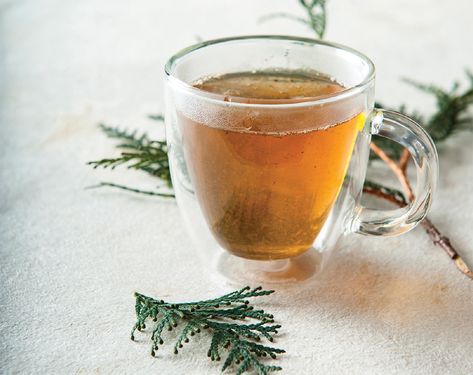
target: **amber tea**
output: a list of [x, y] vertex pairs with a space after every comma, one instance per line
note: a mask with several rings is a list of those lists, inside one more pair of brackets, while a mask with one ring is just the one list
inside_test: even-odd
[[357, 134], [364, 119], [362, 113], [338, 123], [329, 122], [334, 116], [326, 110], [314, 107], [295, 108], [291, 110], [278, 111], [278, 105], [310, 100], [344, 90], [344, 87], [319, 74], [277, 71], [273, 72], [243, 72], [199, 79], [193, 86], [214, 94], [223, 95], [227, 101], [255, 104], [274, 104], [274, 110], [255, 110], [248, 113], [248, 108], [229, 108], [216, 115], [196, 118], [180, 112], [179, 119], [182, 130], [186, 161], [200, 206], [210, 229], [221, 246], [235, 255], [247, 258], [264, 260], [285, 258], [295, 256], [309, 249], [318, 235], [337, 197], [345, 175]]

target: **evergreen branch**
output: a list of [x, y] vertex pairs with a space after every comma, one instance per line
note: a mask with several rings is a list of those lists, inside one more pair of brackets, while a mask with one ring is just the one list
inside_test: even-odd
[[[404, 79], [404, 81], [423, 92], [434, 96], [436, 103], [436, 111], [429, 117], [422, 116], [418, 112], [408, 113], [405, 106], [401, 106], [398, 111], [407, 115], [422, 125], [437, 145], [444, 141], [457, 132], [463, 130], [473, 130], [473, 119], [468, 114], [470, 106], [473, 105], [473, 75], [470, 71], [466, 71], [469, 86], [463, 92], [459, 92], [460, 86], [458, 83], [454, 83], [449, 91], [432, 84], [424, 84], [408, 79]], [[402, 153], [403, 149], [400, 145], [385, 138], [381, 137], [376, 137], [376, 142], [391, 159], [399, 159]], [[377, 157], [375, 153], [371, 153], [371, 159], [376, 159]], [[380, 103], [376, 103], [378, 107], [383, 107]]]
[[[252, 369], [262, 375], [281, 370], [280, 366], [271, 366], [261, 362], [261, 357], [270, 357], [275, 360], [278, 354], [286, 353], [284, 350], [260, 344], [261, 340], [266, 339], [271, 342], [281, 326], [274, 324], [273, 316], [261, 310], [254, 310], [248, 299], [273, 294], [273, 290], [265, 291], [261, 287], [255, 288], [246, 287], [217, 298], [202, 301], [185, 303], [170, 303], [148, 297], [139, 293], [135, 293], [136, 302], [135, 309], [137, 319], [131, 333], [132, 341], [137, 330], [141, 331], [146, 328], [146, 323], [150, 320], [155, 323], [151, 336], [152, 346], [151, 353], [154, 357], [160, 345], [164, 344], [163, 334], [164, 330], [171, 331], [180, 325], [183, 327], [174, 346], [174, 354], [178, 354], [180, 349], [189, 342], [191, 337], [204, 331], [208, 332], [212, 337], [207, 355], [213, 361], [220, 361], [222, 352], [227, 352], [227, 356], [221, 371], [234, 366], [238, 374], [242, 374]], [[248, 324], [242, 323], [228, 322], [229, 317], [232, 320], [243, 320], [251, 319], [257, 322]]]
[[[119, 166], [126, 165], [130, 169], [140, 170], [165, 182], [168, 187], [172, 187], [167, 150], [167, 146], [165, 141], [155, 140], [151, 140], [146, 133], [140, 135], [135, 131], [132, 132], [109, 126], [103, 124], [99, 124], [100, 129], [110, 138], [122, 141], [116, 147], [123, 150], [117, 158], [109, 158], [88, 162], [87, 165], [92, 165], [94, 169], [100, 167], [114, 169]], [[161, 121], [163, 115], [153, 115], [154, 119]], [[125, 190], [140, 192], [140, 189], [126, 188]], [[113, 186], [109, 182], [103, 185]], [[157, 196], [163, 196], [160, 192]]]
[[311, 28], [316, 34], [320, 39], [323, 39], [325, 33], [326, 25], [326, 0], [299, 0], [299, 2], [306, 11], [309, 22]]
[[283, 12], [273, 13], [266, 15], [260, 18], [259, 21], [262, 22], [277, 18], [284, 18], [292, 20], [303, 24], [307, 26], [315, 33], [318, 38], [323, 39], [325, 33], [326, 25], [326, 0], [299, 0], [299, 3], [303, 8], [306, 13], [306, 18], [301, 17], [297, 16], [287, 13]]
[[138, 148], [144, 144], [144, 142], [149, 141], [149, 140], [146, 134], [144, 134], [139, 137], [137, 135], [137, 130], [131, 132], [114, 127], [108, 126], [102, 123], [98, 126], [109, 138], [122, 140], [131, 146], [132, 145]]
[[471, 72], [467, 71], [466, 74], [469, 80], [469, 86], [463, 93], [458, 93], [460, 84], [454, 83], [452, 89], [448, 91], [434, 85], [424, 85], [412, 80], [403, 80], [422, 91], [434, 96], [436, 101], [437, 110], [429, 119], [425, 125], [425, 128], [436, 144], [437, 143], [443, 141], [455, 132], [466, 128], [473, 129], [473, 123], [472, 118], [467, 116], [468, 107], [473, 104], [473, 84]]

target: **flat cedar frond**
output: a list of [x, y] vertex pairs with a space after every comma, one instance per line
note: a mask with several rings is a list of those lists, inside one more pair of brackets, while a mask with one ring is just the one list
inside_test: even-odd
[[305, 10], [307, 14], [308, 24], [320, 39], [324, 37], [326, 26], [326, 0], [299, 0], [299, 2]]
[[[262, 310], [254, 310], [248, 299], [273, 294], [272, 290], [264, 290], [260, 287], [254, 288], [246, 287], [217, 298], [202, 301], [186, 303], [169, 303], [139, 294], [135, 293], [136, 300], [135, 309], [137, 320], [131, 332], [131, 337], [133, 341], [136, 330], [142, 331], [150, 321], [154, 323], [151, 336], [152, 346], [151, 353], [154, 357], [160, 345], [164, 344], [164, 331], [172, 331], [181, 324], [182, 328], [174, 346], [174, 354], [178, 354], [180, 349], [189, 342], [191, 337], [204, 332], [212, 336], [207, 355], [213, 361], [220, 361], [224, 352], [227, 356], [221, 371], [233, 366], [238, 374], [242, 374], [248, 371], [253, 370], [262, 375], [281, 370], [281, 367], [268, 365], [262, 362], [262, 357], [270, 357], [275, 360], [277, 355], [285, 352], [284, 350], [264, 345], [259, 342], [265, 339], [273, 343], [273, 336], [278, 333], [280, 325], [274, 324], [273, 315], [267, 313]], [[254, 322], [247, 323], [249, 319]], [[240, 323], [236, 321], [246, 321]]]
[[472, 118], [467, 115], [469, 106], [473, 104], [473, 74], [467, 70], [466, 74], [469, 80], [469, 86], [464, 92], [459, 92], [460, 84], [455, 82], [451, 90], [447, 91], [435, 85], [424, 85], [411, 80], [405, 80], [406, 82], [423, 91], [434, 96], [436, 101], [437, 110], [428, 120], [424, 126], [432, 138], [436, 143], [443, 141], [458, 130], [470, 129], [473, 130], [473, 123]]
[[138, 137], [137, 135], [137, 131], [129, 131], [120, 129], [120, 128], [108, 126], [101, 123], [99, 127], [109, 138], [116, 139], [120, 140], [125, 142], [124, 145], [132, 146], [138, 148], [149, 142], [148, 136], [145, 133]]
[[[469, 88], [460, 93], [460, 85], [456, 82], [453, 84], [451, 89], [447, 91], [433, 84], [424, 84], [408, 79], [403, 80], [409, 84], [426, 93], [434, 96], [436, 103], [436, 111], [430, 116], [425, 116], [415, 112], [411, 113], [407, 112], [405, 106], [402, 106], [396, 110], [405, 114], [412, 118], [422, 125], [437, 145], [458, 131], [463, 130], [473, 130], [473, 119], [467, 115], [469, 108], [473, 103], [473, 74], [467, 70], [466, 74], [468, 79]], [[376, 137], [376, 144], [382, 148], [388, 155], [391, 159], [399, 159], [403, 149], [400, 145], [385, 138], [381, 137]], [[372, 159], [377, 159], [376, 155], [371, 153]], [[383, 107], [380, 103], [376, 103], [377, 107]]]
[[127, 164], [128, 168], [140, 170], [159, 178], [164, 181], [170, 187], [172, 186], [169, 169], [169, 165], [167, 153], [167, 146], [165, 141], [150, 140], [146, 133], [139, 135], [135, 132], [130, 132], [114, 127], [107, 126], [103, 124], [99, 124], [100, 128], [108, 137], [119, 140], [123, 143], [118, 144], [117, 148], [123, 150], [118, 158], [107, 158], [95, 161], [88, 162], [89, 166], [93, 164], [94, 168], [100, 167], [113, 169], [120, 165]]
[[[172, 184], [169, 167], [166, 142], [159, 140], [151, 140], [146, 133], [139, 134], [135, 131], [128, 131], [115, 127], [99, 124], [100, 129], [110, 138], [115, 139], [121, 142], [116, 146], [121, 152], [119, 156], [114, 158], [105, 158], [100, 160], [92, 161], [87, 163], [95, 168], [99, 167], [113, 169], [124, 164], [128, 168], [142, 171], [165, 182], [170, 189]], [[162, 197], [173, 197], [174, 194], [148, 191], [109, 182], [102, 182], [95, 187], [107, 186], [148, 195], [154, 195]], [[159, 121], [163, 121], [163, 115], [153, 115], [152, 118]]]
[[326, 0], [298, 0], [300, 5], [304, 8], [305, 12], [306, 12], [305, 17], [301, 17], [290, 14], [285, 12], [273, 13], [264, 16], [260, 18], [260, 21], [265, 21], [276, 18], [286, 18], [303, 24], [310, 28], [314, 32], [318, 38], [322, 39], [324, 37], [326, 26]]

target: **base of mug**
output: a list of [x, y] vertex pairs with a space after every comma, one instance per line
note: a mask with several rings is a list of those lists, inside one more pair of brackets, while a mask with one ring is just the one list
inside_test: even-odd
[[213, 267], [212, 277], [222, 278], [231, 283], [242, 284], [253, 284], [257, 283], [264, 284], [276, 284], [296, 282], [299, 283], [308, 281], [321, 271], [323, 257], [322, 253], [314, 249], [311, 249], [296, 257], [284, 259], [264, 261], [258, 260], [252, 260], [238, 257], [227, 252], [222, 252], [215, 260]]
[[220, 246], [225, 249], [230, 253], [235, 256], [247, 259], [249, 260], [266, 261], [285, 260], [289, 258], [293, 258], [298, 256], [310, 250], [311, 249], [310, 245], [301, 245], [274, 247], [269, 247], [263, 250], [261, 250], [257, 245], [257, 251], [248, 249], [248, 245], [244, 250], [237, 247], [239, 246], [228, 246], [229, 244], [224, 245], [220, 242]]

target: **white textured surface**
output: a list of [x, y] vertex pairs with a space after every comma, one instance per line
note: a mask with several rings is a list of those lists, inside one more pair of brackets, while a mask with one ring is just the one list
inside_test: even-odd
[[[269, 11], [299, 11], [295, 0], [193, 1], [162, 0], [120, 1], [13, 0], [0, 2], [0, 143], [0, 373], [70, 374], [123, 373], [196, 374], [219, 373], [216, 365], [209, 365], [204, 346], [190, 346], [176, 359], [168, 348], [152, 359], [147, 342], [132, 343], [128, 334], [134, 320], [132, 292], [136, 290], [165, 298], [198, 298], [219, 295], [223, 289], [210, 283], [199, 271], [189, 238], [182, 228], [176, 204], [110, 190], [83, 190], [104, 178], [152, 188], [154, 180], [124, 171], [111, 174], [92, 170], [84, 165], [88, 160], [111, 154], [114, 146], [94, 127], [99, 120], [147, 129], [158, 126], [144, 116], [163, 110], [161, 66], [170, 54], [194, 41], [197, 35], [205, 39], [234, 34], [263, 33], [309, 34], [302, 26], [283, 19], [258, 25], [257, 18]], [[351, 237], [349, 248], [337, 256], [318, 286], [296, 292], [282, 289], [266, 303], [284, 327], [278, 344], [289, 352], [279, 360], [286, 374], [473, 374], [473, 283], [458, 273], [442, 251], [434, 247], [420, 228], [402, 237], [386, 239]], [[428, 110], [432, 103], [398, 81], [401, 75], [446, 84], [461, 76], [465, 64], [473, 68], [473, 28], [471, 22], [473, 7], [470, 0], [444, 1], [330, 0], [328, 38], [356, 47], [373, 58], [378, 68], [378, 99], [394, 104], [407, 101], [412, 107]], [[473, 201], [472, 134], [463, 134], [457, 145], [443, 150], [440, 188], [431, 218], [455, 243], [469, 263], [473, 265]]]

